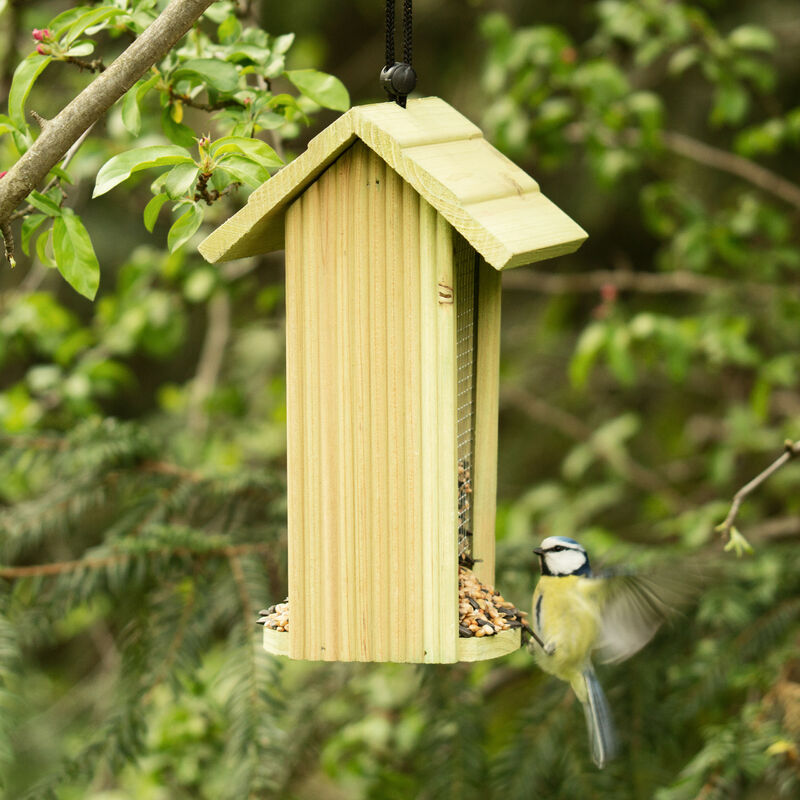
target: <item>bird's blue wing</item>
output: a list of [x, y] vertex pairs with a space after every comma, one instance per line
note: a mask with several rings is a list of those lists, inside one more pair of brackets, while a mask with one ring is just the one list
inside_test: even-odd
[[677, 614], [680, 607], [694, 595], [690, 582], [670, 571], [663, 574], [638, 575], [628, 572], [607, 573], [594, 576], [597, 599], [601, 606], [601, 624], [595, 647], [598, 661], [615, 664], [633, 655], [649, 641], [663, 622]]

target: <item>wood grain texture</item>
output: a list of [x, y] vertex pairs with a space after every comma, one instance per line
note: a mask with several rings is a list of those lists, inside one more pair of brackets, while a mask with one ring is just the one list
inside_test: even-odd
[[287, 632], [283, 632], [264, 627], [262, 641], [264, 650], [274, 655], [286, 656], [290, 656], [290, 634]]
[[291, 206], [287, 214], [287, 362], [289, 521], [289, 593], [292, 623], [288, 635], [290, 656], [303, 659], [381, 661], [455, 661], [457, 656], [457, 591], [455, 437], [455, 332], [452, 305], [440, 304], [439, 283], [452, 281], [452, 236], [450, 226], [372, 151], [357, 141]]
[[501, 310], [501, 274], [479, 259], [478, 270], [478, 301], [477, 359], [475, 397], [475, 435], [473, 477], [473, 557], [478, 560], [473, 569], [480, 581], [493, 586], [495, 582], [495, 538], [499, 393], [500, 334]]
[[285, 215], [289, 206], [303, 190], [322, 174], [355, 139], [349, 111], [310, 141], [306, 151], [279, 171], [251, 194], [246, 205], [218, 228], [201, 243], [198, 249], [207, 261], [215, 263], [283, 249], [285, 236]]
[[[502, 632], [491, 637], [475, 638], [459, 638], [456, 649], [456, 660], [466, 662], [486, 660], [502, 656], [515, 651], [521, 647], [521, 636], [519, 631], [511, 630]], [[290, 633], [264, 628], [263, 635], [263, 649], [274, 655], [285, 656], [290, 656]]]
[[459, 661], [468, 662], [485, 660], [502, 656], [517, 650], [522, 646], [520, 630], [506, 630], [491, 636], [476, 638], [458, 638], [457, 656]]
[[418, 192], [437, 211], [496, 269], [519, 266], [576, 250], [586, 238], [586, 232], [544, 196], [535, 181], [482, 138], [479, 128], [437, 97], [409, 100], [406, 110], [390, 102], [352, 108], [313, 140], [307, 151], [254, 192], [246, 206], [202, 242], [199, 250], [208, 261], [216, 262], [266, 252], [283, 247], [284, 218], [288, 204], [313, 182], [355, 139], [361, 140]]

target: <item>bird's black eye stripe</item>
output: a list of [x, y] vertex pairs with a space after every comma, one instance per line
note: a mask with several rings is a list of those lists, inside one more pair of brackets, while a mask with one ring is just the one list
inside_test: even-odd
[[550, 549], [554, 552], [560, 552], [566, 549], [562, 546], [557, 546], [553, 548]]

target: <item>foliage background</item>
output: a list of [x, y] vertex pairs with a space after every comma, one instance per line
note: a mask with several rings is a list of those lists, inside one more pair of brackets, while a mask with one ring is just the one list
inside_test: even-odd
[[[703, 558], [719, 562], [695, 608], [630, 662], [601, 672], [623, 740], [622, 757], [601, 774], [590, 766], [581, 711], [567, 690], [538, 672], [524, 651], [492, 663], [435, 667], [288, 663], [261, 653], [253, 613], [285, 595], [283, 288], [279, 254], [211, 269], [195, 252], [198, 240], [245, 201], [246, 189], [207, 208], [200, 231], [169, 253], [166, 238], [174, 218], [165, 208], [150, 236], [140, 221], [156, 172], [139, 173], [99, 200], [91, 200], [95, 175], [111, 156], [165, 135], [159, 103], [142, 104], [142, 133], [133, 137], [117, 109], [95, 128], [70, 164], [65, 205], [80, 215], [95, 244], [102, 282], [94, 304], [81, 297], [35, 255], [0, 273], [0, 769], [7, 798], [347, 798], [749, 798], [797, 796], [800, 773], [800, 625], [800, 468], [792, 462], [747, 500], [737, 523], [756, 551], [737, 560], [714, 534], [734, 492], [800, 436], [798, 321], [800, 178], [800, 26], [790, 0], [691, 3], [624, 0], [562, 4], [417, 0], [415, 57], [422, 92], [445, 98], [484, 128], [491, 140], [536, 177], [546, 193], [591, 233], [579, 253], [504, 276], [497, 585], [524, 606], [536, 576], [530, 548], [548, 534], [576, 535], [600, 563]], [[375, 78], [382, 56], [382, 3], [241, 3], [271, 35], [297, 34], [286, 55], [288, 69], [324, 69], [342, 78], [354, 103], [379, 100]], [[35, 46], [29, 35], [71, 4], [53, 2], [1, 3], [0, 96], [6, 100], [15, 67]], [[26, 107], [49, 117], [91, 79], [72, 64], [52, 64], [34, 87]], [[311, 126], [292, 115], [261, 136], [288, 160], [335, 115], [301, 100]], [[223, 135], [225, 123], [188, 107], [183, 121], [198, 134]], [[93, 36], [106, 59], [121, 49], [123, 34], [103, 29]], [[11, 134], [0, 137], [0, 171], [14, 162]], [[273, 92], [297, 92], [281, 73]], [[203, 28], [213, 39], [219, 20], [205, 20]]]

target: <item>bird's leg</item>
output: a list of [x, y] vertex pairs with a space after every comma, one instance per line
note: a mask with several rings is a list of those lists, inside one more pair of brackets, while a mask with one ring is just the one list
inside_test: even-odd
[[[523, 625], [523, 630], [541, 647], [547, 652], [547, 648], [542, 640], [533, 630], [528, 624]], [[553, 645], [553, 650], [555, 649]]]
[[556, 646], [554, 642], [550, 641], [543, 645], [543, 650], [548, 656], [552, 656], [556, 650]]

